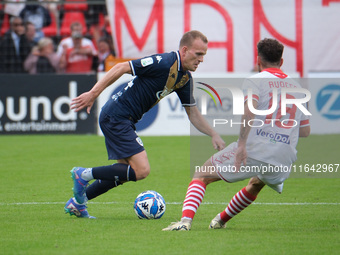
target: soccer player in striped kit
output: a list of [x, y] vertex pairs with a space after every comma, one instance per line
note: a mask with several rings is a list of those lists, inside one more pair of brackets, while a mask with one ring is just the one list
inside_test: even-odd
[[[196, 172], [193, 179], [189, 185], [183, 205], [181, 221], [170, 224], [164, 231], [174, 231], [190, 230], [193, 218], [204, 197], [207, 184], [221, 180], [231, 183], [251, 178], [248, 185], [240, 190], [231, 200], [225, 210], [219, 213], [212, 220], [209, 226], [210, 229], [216, 229], [225, 228], [228, 221], [250, 205], [255, 199], [264, 186], [267, 185], [281, 194], [283, 187], [283, 182], [289, 177], [290, 167], [296, 159], [296, 147], [299, 137], [307, 137], [310, 133], [310, 128], [308, 116], [304, 114], [302, 110], [294, 104], [287, 104], [286, 115], [282, 115], [280, 102], [273, 113], [267, 115], [255, 115], [248, 107], [248, 100], [252, 100], [252, 104], [255, 109], [264, 111], [272, 108], [275, 88], [279, 98], [283, 87], [289, 88], [290, 92], [285, 96], [289, 99], [297, 99], [306, 97], [303, 93], [291, 92], [293, 88], [301, 89], [300, 85], [291, 79], [280, 68], [283, 62], [282, 55], [284, 46], [276, 40], [267, 38], [260, 41], [257, 46], [258, 52], [257, 62], [259, 73], [245, 80], [243, 86], [244, 94], [247, 95], [248, 88], [252, 88], [252, 98], [245, 97], [245, 110], [242, 119], [246, 124], [241, 126], [238, 141], [231, 144], [224, 149], [218, 152], [205, 162], [200, 171]], [[247, 124], [251, 120], [257, 120], [264, 125], [252, 124]]]

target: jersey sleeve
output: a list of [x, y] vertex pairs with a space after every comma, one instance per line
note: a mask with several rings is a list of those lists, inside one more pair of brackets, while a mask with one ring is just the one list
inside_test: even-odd
[[[259, 95], [260, 95], [259, 89], [255, 82], [250, 78], [247, 79], [246, 78], [242, 86], [242, 89], [244, 97], [244, 102], [245, 102], [249, 99], [249, 95], [253, 98], [250, 99], [257, 101], [258, 103], [259, 99]], [[249, 94], [249, 88], [251, 90], [251, 94]], [[255, 79], [257, 78], [252, 78]]]
[[159, 73], [158, 71], [160, 67], [155, 55], [151, 56], [150, 56], [139, 59], [137, 59], [129, 61], [130, 66], [132, 71], [132, 75], [135, 76], [153, 76], [158, 74]]
[[[303, 114], [302, 115], [300, 122], [300, 127], [303, 127], [310, 126], [310, 122], [309, 119], [310, 121], [310, 116]], [[303, 105], [307, 110], [307, 107], [305, 103]]]
[[175, 90], [181, 102], [182, 106], [195, 106], [196, 104], [195, 100], [193, 96], [193, 80], [191, 76], [190, 78], [186, 85], [179, 89]]

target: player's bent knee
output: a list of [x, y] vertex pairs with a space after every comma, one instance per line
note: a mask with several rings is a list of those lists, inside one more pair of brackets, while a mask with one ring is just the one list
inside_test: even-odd
[[214, 178], [205, 177], [201, 178], [193, 178], [194, 181], [195, 179], [198, 180], [202, 182], [207, 186], [209, 184], [213, 182], [221, 180], [218, 178]]
[[246, 188], [246, 190], [250, 193], [254, 195], [257, 195], [262, 189], [265, 185], [265, 183], [264, 183], [259, 179], [256, 177], [252, 177], [254, 178], [251, 178]]
[[137, 180], [141, 180], [145, 178], [149, 175], [150, 171], [150, 167], [149, 166], [146, 166], [142, 167], [137, 167], [139, 168], [135, 169], [136, 177]]

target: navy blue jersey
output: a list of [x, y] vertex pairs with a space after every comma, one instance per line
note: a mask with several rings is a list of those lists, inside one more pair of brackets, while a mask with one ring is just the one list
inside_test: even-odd
[[176, 92], [183, 106], [191, 106], [195, 105], [195, 101], [193, 97], [193, 86], [192, 77], [189, 71], [183, 71], [181, 65], [179, 51], [167, 53], [157, 54], [143, 58], [130, 61], [129, 62], [132, 72], [135, 78], [129, 82], [127, 86], [117, 93], [104, 105], [102, 109], [105, 113], [118, 119], [130, 119], [136, 122], [141, 119], [144, 113], [150, 109], [164, 97], [172, 92]]

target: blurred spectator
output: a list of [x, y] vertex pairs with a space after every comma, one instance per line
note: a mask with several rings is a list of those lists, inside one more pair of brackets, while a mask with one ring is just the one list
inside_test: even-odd
[[[108, 36], [108, 34], [106, 30], [106, 26], [109, 22], [108, 16], [107, 13], [106, 4], [89, 4], [87, 15], [87, 24], [89, 28], [92, 28], [91, 33], [96, 43], [98, 43], [100, 39], [100, 38]], [[100, 18], [104, 18], [104, 22], [101, 22]]]
[[23, 63], [26, 58], [30, 52], [31, 48], [26, 38], [25, 34], [25, 30], [22, 19], [19, 17], [14, 17], [14, 16], [10, 18], [10, 29], [5, 34], [0, 44], [0, 73], [20, 73], [24, 72]]
[[92, 68], [93, 58], [95, 56], [97, 56], [97, 52], [91, 40], [83, 37], [82, 32], [82, 26], [79, 22], [75, 22], [71, 24], [71, 37], [66, 38], [61, 41], [58, 47], [57, 53], [61, 58], [61, 65], [65, 70], [66, 73], [83, 73], [90, 72]]
[[98, 57], [96, 58], [97, 62], [96, 64], [97, 68], [97, 71], [101, 72], [102, 71], [108, 71], [114, 64], [112, 63], [111, 65], [112, 60], [116, 59], [115, 58], [115, 55], [111, 45], [112, 45], [110, 40], [106, 38], [101, 38], [98, 42]]
[[32, 48], [37, 45], [37, 42], [35, 41], [34, 40], [36, 32], [36, 30], [34, 24], [30, 22], [26, 22], [28, 23], [25, 23], [25, 35], [27, 40], [31, 47]]
[[[30, 4], [28, 3], [25, 7], [20, 13], [20, 17], [22, 18], [25, 23], [30, 22], [34, 24], [36, 31], [35, 37], [34, 39], [36, 42], [40, 40], [44, 35], [42, 28], [51, 24], [51, 17], [49, 12], [46, 8], [39, 4]], [[37, 2], [31, 0], [27, 2]]]
[[[11, 16], [19, 16], [20, 13], [25, 6], [25, 0], [18, 2], [18, 0], [7, 0], [4, 9], [4, 13], [9, 14]], [[14, 3], [9, 3], [12, 2]]]
[[59, 19], [59, 15], [58, 2], [60, 2], [60, 0], [39, 0], [40, 4], [41, 5], [47, 9], [50, 13], [52, 15], [53, 15], [55, 20], [57, 20]]
[[52, 39], [48, 38], [43, 38], [39, 40], [39, 41], [37, 46], [32, 49], [32, 51], [27, 58], [24, 63], [24, 69], [31, 74], [52, 73], [56, 73], [60, 71], [59, 62], [60, 62], [60, 58], [54, 50], [54, 45]]
[[3, 6], [0, 0], [0, 32], [1, 34], [1, 30], [3, 26], [5, 14]]

